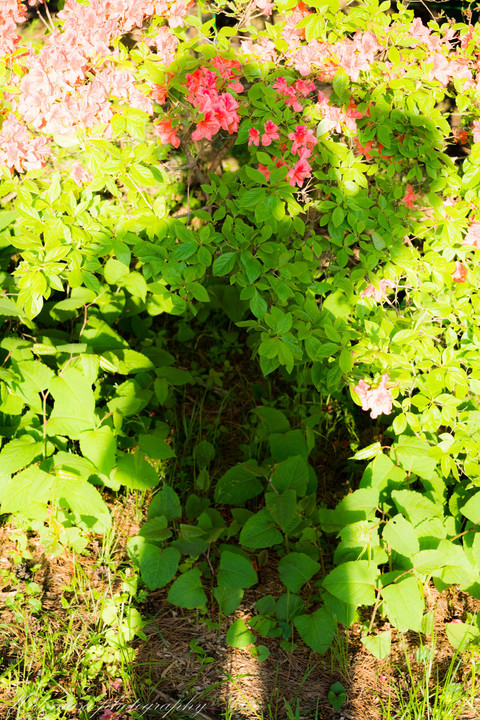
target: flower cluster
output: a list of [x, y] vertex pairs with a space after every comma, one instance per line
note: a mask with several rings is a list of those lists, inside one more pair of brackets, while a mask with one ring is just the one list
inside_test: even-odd
[[385, 385], [389, 380], [388, 374], [383, 374], [382, 379], [378, 386], [374, 387], [369, 387], [366, 382], [362, 379], [353, 389], [359, 397], [362, 405], [362, 409], [366, 411], [371, 410], [370, 415], [371, 419], [376, 419], [381, 413], [389, 415], [392, 411], [392, 397], [390, 391]]

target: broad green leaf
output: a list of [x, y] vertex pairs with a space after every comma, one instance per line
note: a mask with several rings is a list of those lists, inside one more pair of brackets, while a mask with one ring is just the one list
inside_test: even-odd
[[207, 597], [203, 589], [200, 570], [197, 567], [179, 576], [173, 583], [169, 590], [167, 598], [169, 602], [180, 607], [191, 609], [203, 607], [207, 604]]
[[398, 514], [388, 521], [384, 528], [382, 535], [384, 542], [396, 552], [408, 557], [419, 551], [419, 545], [418, 538], [413, 525], [404, 518], [402, 514]]
[[228, 470], [219, 480], [215, 488], [214, 499], [217, 504], [227, 504], [238, 505], [260, 494], [263, 489], [263, 484], [259, 479], [253, 466], [248, 463], [242, 463]]
[[180, 552], [176, 548], [168, 547], [163, 550], [154, 545], [147, 542], [139, 549], [139, 565], [142, 579], [150, 590], [152, 591], [165, 586], [171, 581], [176, 574], [181, 556]]
[[14, 439], [4, 445], [0, 453], [0, 474], [10, 475], [27, 466], [43, 453], [43, 443], [34, 441], [34, 438], [29, 435], [25, 435], [19, 438]]
[[3, 486], [0, 493], [1, 505], [1, 512], [6, 513], [13, 513], [21, 511], [24, 514], [28, 515], [28, 510], [32, 509], [40, 503], [45, 506], [45, 511], [48, 502], [52, 499], [52, 487], [54, 478], [41, 470], [36, 466], [31, 466], [10, 478]]
[[169, 521], [182, 517], [182, 511], [179, 498], [176, 492], [168, 485], [163, 485], [161, 489], [155, 494], [150, 503], [148, 510], [148, 518], [149, 520], [156, 517], [163, 516]]
[[326, 652], [332, 643], [336, 629], [336, 625], [332, 615], [326, 607], [321, 607], [311, 614], [300, 615], [294, 618], [293, 621], [295, 627], [303, 641], [315, 652], [322, 654]]
[[385, 608], [389, 619], [394, 626], [401, 632], [406, 632], [410, 630], [417, 632], [421, 632], [423, 614], [425, 606], [423, 594], [419, 580], [413, 577], [403, 577], [402, 579], [385, 587], [381, 590], [381, 594], [385, 602]]
[[242, 619], [238, 618], [229, 628], [226, 635], [226, 641], [230, 646], [238, 648], [244, 648], [255, 642], [255, 637], [249, 630]]
[[82, 432], [79, 437], [80, 448], [84, 457], [88, 459], [97, 468], [100, 473], [108, 476], [114, 467], [116, 460], [116, 440], [113, 432], [111, 428], [104, 425], [95, 430]]
[[476, 524], [480, 522], [480, 491], [478, 491], [460, 508], [460, 512], [468, 519], [472, 522]]
[[391, 637], [392, 633], [389, 629], [388, 631], [374, 635], [360, 638], [362, 643], [373, 656], [379, 659], [384, 659], [389, 656], [391, 647]]
[[124, 375], [137, 373], [154, 369], [152, 361], [144, 355], [133, 350], [127, 349], [116, 349], [118, 350], [105, 351], [102, 355], [103, 360], [110, 364], [119, 373]]
[[250, 560], [241, 555], [224, 550], [221, 554], [218, 574], [217, 579], [218, 585], [230, 588], [246, 588], [256, 584], [258, 580], [257, 575]]
[[271, 492], [265, 493], [265, 499], [266, 507], [272, 518], [284, 533], [288, 534], [295, 524], [294, 519], [297, 513], [296, 494], [294, 490], [286, 490], [281, 494]]
[[309, 474], [307, 462], [301, 455], [293, 456], [282, 462], [277, 466], [272, 476], [271, 481], [272, 486], [280, 493], [290, 489], [295, 491], [298, 496], [303, 496], [306, 490], [309, 478]]
[[437, 462], [430, 454], [430, 445], [426, 442], [414, 436], [400, 436], [398, 442], [392, 446], [392, 452], [402, 467], [408, 472], [412, 472], [423, 478], [427, 479], [431, 478], [434, 472]]
[[240, 532], [239, 541], [241, 545], [254, 549], [267, 548], [283, 542], [283, 535], [276, 527], [268, 511], [264, 508], [248, 519]]
[[144, 490], [153, 488], [157, 486], [159, 482], [159, 478], [157, 473], [153, 467], [146, 461], [143, 455], [140, 451], [136, 451], [134, 454], [118, 453], [117, 466], [112, 472], [112, 479], [131, 490], [135, 489]]
[[31, 360], [33, 361], [21, 361], [17, 363], [13, 363], [12, 366], [19, 380], [12, 381], [11, 386], [15, 393], [20, 397], [37, 413], [43, 413], [43, 403], [39, 393], [45, 391], [55, 374], [44, 362]]
[[238, 587], [228, 587], [223, 585], [218, 587], [213, 587], [213, 594], [223, 614], [228, 615], [234, 612], [238, 607], [243, 599], [244, 591]]
[[49, 384], [49, 389], [55, 401], [54, 406], [47, 424], [47, 435], [65, 435], [77, 441], [82, 431], [93, 429], [96, 425], [94, 396], [92, 386], [79, 370], [69, 367], [59, 376], [53, 377]]
[[375, 582], [377, 574], [377, 568], [374, 564], [370, 564], [365, 560], [360, 560], [356, 561], [349, 561], [342, 564], [335, 568], [323, 579], [322, 584], [326, 590], [346, 603], [358, 606], [367, 605], [373, 605], [375, 601]]
[[163, 460], [175, 457], [175, 453], [170, 445], [165, 441], [163, 432], [154, 430], [146, 434], [139, 434], [139, 444], [140, 450], [150, 458]]
[[172, 531], [168, 529], [168, 519], [164, 516], [159, 516], [149, 520], [143, 524], [139, 532], [139, 536], [143, 538], [151, 544], [163, 546], [163, 542], [172, 536]]
[[76, 524], [80, 524], [95, 532], [103, 533], [111, 527], [111, 519], [110, 512], [102, 497], [96, 488], [87, 481], [73, 478], [57, 476], [57, 483], [55, 488], [55, 492], [59, 506], [66, 504], [75, 517]]
[[282, 462], [292, 456], [301, 455], [306, 461], [308, 458], [308, 449], [305, 438], [301, 430], [291, 430], [283, 434], [275, 433], [271, 434], [269, 438], [271, 452], [276, 462]]
[[448, 622], [445, 627], [448, 639], [455, 649], [462, 651], [466, 649], [470, 643], [478, 638], [480, 634], [479, 630], [476, 626], [468, 625], [462, 622]]
[[298, 593], [303, 585], [309, 581], [320, 568], [320, 564], [313, 560], [307, 555], [303, 553], [292, 552], [282, 557], [278, 564], [278, 570], [281, 580], [290, 591], [294, 593]]

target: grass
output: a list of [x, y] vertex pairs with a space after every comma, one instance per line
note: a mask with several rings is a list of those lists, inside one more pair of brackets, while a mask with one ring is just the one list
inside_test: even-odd
[[458, 650], [452, 657], [444, 674], [440, 674], [434, 663], [436, 642], [435, 637], [430, 648], [420, 647], [417, 653], [423, 654], [422, 673], [413, 672], [412, 665], [408, 652], [405, 651], [405, 670], [398, 670], [399, 682], [392, 688], [386, 705], [382, 702], [382, 720], [460, 720], [465, 717], [478, 717], [473, 701], [480, 697], [480, 688], [476, 683], [475, 661], [473, 660], [470, 670], [470, 682], [458, 678], [464, 662]]

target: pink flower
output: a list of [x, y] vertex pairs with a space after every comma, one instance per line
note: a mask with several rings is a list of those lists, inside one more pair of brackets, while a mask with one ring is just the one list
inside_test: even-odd
[[248, 141], [248, 145], [251, 146], [252, 144], [258, 147], [259, 145], [260, 138], [260, 134], [258, 130], [254, 128], [249, 129]]
[[267, 0], [254, 0], [254, 3], [257, 8], [262, 11], [263, 14], [267, 16], [271, 15], [273, 7], [273, 4]]
[[466, 281], [467, 269], [460, 261], [456, 261], [455, 268], [454, 272], [452, 273], [452, 277], [455, 282], [462, 283]]
[[80, 163], [76, 162], [72, 167], [70, 171], [70, 176], [79, 187], [84, 183], [93, 180], [93, 174], [85, 170]]
[[370, 417], [375, 420], [382, 413], [389, 415], [392, 411], [392, 399], [390, 391], [386, 387], [386, 383], [389, 379], [388, 374], [384, 374], [380, 383], [376, 388], [370, 388], [363, 379], [353, 389], [359, 397], [364, 411], [371, 410]]
[[295, 88], [296, 92], [300, 93], [305, 98], [315, 89], [315, 85], [312, 81], [302, 80], [298, 80], [295, 84]]
[[414, 208], [413, 201], [414, 199], [415, 201], [415, 195], [413, 191], [412, 185], [408, 184], [410, 185], [407, 185], [407, 194], [402, 198], [402, 202], [408, 207], [412, 209]]
[[480, 142], [480, 121], [476, 120], [473, 124], [473, 135], [474, 143]]
[[476, 222], [472, 222], [464, 239], [462, 244], [468, 246], [472, 246], [476, 249], [480, 249], [480, 223]]
[[267, 181], [269, 181], [270, 177], [270, 173], [269, 169], [265, 166], [261, 164], [258, 165], [258, 170], [263, 173]]
[[309, 157], [311, 149], [318, 141], [314, 134], [305, 126], [296, 124], [294, 133], [289, 133], [288, 137], [292, 142], [291, 154], [296, 154], [303, 148], [307, 148]]
[[289, 170], [288, 173], [289, 183], [292, 185], [297, 185], [301, 187], [306, 179], [311, 176], [311, 166], [304, 157], [300, 157], [294, 168]]
[[180, 145], [180, 140], [177, 136], [177, 129], [172, 127], [172, 121], [169, 119], [164, 119], [154, 126], [154, 130], [160, 137], [162, 144], [171, 144], [177, 149]]
[[278, 128], [272, 121], [268, 121], [264, 125], [265, 132], [262, 136], [262, 144], [265, 146], [271, 145], [272, 141], [279, 139]]
[[99, 720], [116, 720], [120, 717], [119, 716], [118, 712], [114, 712], [110, 709], [106, 709], [99, 718]]
[[192, 134], [192, 140], [196, 141], [206, 138], [204, 139], [212, 140], [214, 135], [220, 130], [221, 126], [217, 118], [216, 113], [212, 109], [206, 112], [203, 120], [197, 123], [196, 129]]
[[392, 280], [386, 279], [381, 279], [379, 282], [379, 286], [377, 289], [373, 284], [369, 284], [360, 294], [361, 297], [373, 297], [378, 303], [385, 298], [387, 294], [387, 288], [394, 288], [395, 284]]
[[231, 134], [237, 131], [240, 118], [236, 111], [239, 106], [237, 102], [230, 93], [225, 93], [220, 96], [213, 106], [217, 120], [218, 120], [220, 127], [227, 131]]

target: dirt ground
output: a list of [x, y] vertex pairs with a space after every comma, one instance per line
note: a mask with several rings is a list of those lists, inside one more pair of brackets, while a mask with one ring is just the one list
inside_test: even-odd
[[[414, 654], [419, 645], [419, 636], [409, 632], [403, 641], [393, 633], [391, 658], [379, 661], [365, 651], [360, 641], [360, 627], [352, 626], [339, 645], [347, 655], [342, 657], [340, 649], [322, 656], [315, 654], [299, 640], [293, 654], [281, 649], [277, 639], [261, 638], [272, 654], [262, 662], [257, 662], [248, 649], [233, 649], [225, 643], [226, 632], [232, 620], [239, 617], [246, 621], [254, 615], [254, 601], [264, 594], [280, 595], [281, 590], [272, 563], [262, 568], [259, 585], [246, 591], [242, 604], [234, 615], [221, 619], [219, 630], [197, 612], [175, 609], [167, 603], [165, 589], [149, 593], [139, 609], [150, 621], [144, 630], [147, 640], [134, 640], [136, 655], [133, 675], [137, 689], [137, 702], [143, 706], [154, 703], [173, 703], [186, 698], [199, 709], [198, 717], [220, 720], [227, 705], [235, 708], [234, 719], [251, 720], [271, 707], [272, 717], [281, 720], [287, 717], [283, 699], [295, 710], [298, 699], [300, 716], [308, 720], [380, 720], [381, 701], [387, 703], [391, 687], [406, 688], [407, 681], [405, 651], [409, 655], [414, 676], [423, 668], [414, 661]], [[46, 558], [39, 542], [33, 534], [28, 541], [34, 558], [29, 565], [39, 562], [43, 565], [34, 580], [42, 586], [43, 611], [38, 620], [31, 617], [30, 632], [41, 632], [46, 616], [53, 629], [68, 616], [61, 604], [62, 588], [72, 582], [72, 559], [67, 555], [54, 558]], [[455, 651], [446, 638], [445, 623], [454, 619], [465, 620], [467, 612], [478, 612], [480, 603], [467, 595], [448, 591], [441, 594], [431, 585], [427, 594], [428, 609], [435, 609], [436, 648], [433, 678], [437, 670], [441, 679]], [[0, 586], [0, 674], [11, 664], [17, 661], [23, 644], [23, 630], [15, 623], [11, 611], [5, 607], [5, 599], [15, 588]], [[113, 554], [117, 564], [127, 561], [125, 546], [127, 538], [138, 533], [139, 525], [133, 519], [133, 501], [128, 505], [111, 505], [121, 541]], [[76, 557], [91, 588], [108, 589], [105, 569], [97, 562], [101, 542], [97, 541], [90, 545], [91, 555]], [[0, 527], [0, 568], [12, 567], [9, 558], [14, 549], [11, 524]], [[97, 690], [105, 692], [110, 701], [125, 704], [134, 699], [133, 688], [116, 689], [103, 681]], [[346, 689], [348, 701], [339, 712], [334, 712], [327, 697], [331, 685], [339, 680]], [[78, 629], [96, 620], [80, 610], [74, 620]], [[13, 689], [0, 690], [0, 717], [8, 717], [1, 708], [13, 695]], [[462, 715], [461, 720], [476, 720], [480, 715], [480, 706]], [[456, 682], [469, 675], [469, 662], [462, 667]], [[380, 632], [390, 628], [380, 617], [375, 629]], [[192, 640], [205, 652], [203, 656], [190, 649]], [[17, 586], [21, 589], [24, 581], [19, 577]], [[31, 678], [35, 676], [35, 668], [31, 668]]]

